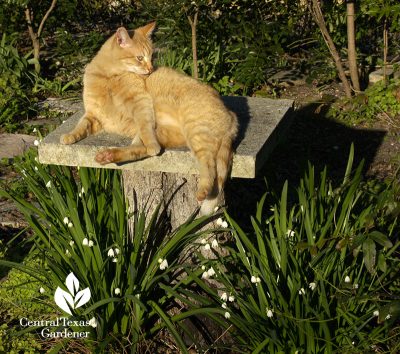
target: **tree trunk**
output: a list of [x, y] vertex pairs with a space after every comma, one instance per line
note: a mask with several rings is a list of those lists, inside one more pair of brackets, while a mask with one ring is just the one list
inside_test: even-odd
[[384, 22], [383, 41], [383, 72], [384, 82], [385, 86], [386, 86], [388, 82], [387, 73], [387, 64], [388, 44], [388, 22], [386, 17]]
[[347, 0], [347, 33], [348, 39], [347, 37], [348, 47], [348, 57], [350, 73], [351, 79], [353, 86], [354, 91], [358, 92], [360, 91], [359, 76], [357, 64], [357, 60], [355, 32], [355, 0]]
[[188, 18], [191, 28], [192, 47], [193, 67], [193, 72], [192, 74], [195, 79], [198, 79], [198, 68], [197, 47], [197, 34], [198, 14], [198, 10], [196, 10], [193, 20], [190, 15]]
[[349, 83], [346, 76], [341, 60], [340, 56], [328, 31], [322, 13], [318, 0], [312, 0], [311, 7], [310, 5], [310, 10], [322, 34], [324, 40], [331, 54], [338, 72], [339, 77], [342, 82], [345, 93], [348, 98], [352, 98], [352, 91]]
[[172, 228], [174, 229], [184, 223], [189, 217], [198, 207], [196, 196], [198, 175], [184, 175], [172, 173], [140, 171], [133, 171], [123, 170], [123, 179], [125, 195], [128, 199], [132, 211], [137, 210], [148, 210], [150, 216], [159, 203], [169, 203], [167, 209], [170, 214]]

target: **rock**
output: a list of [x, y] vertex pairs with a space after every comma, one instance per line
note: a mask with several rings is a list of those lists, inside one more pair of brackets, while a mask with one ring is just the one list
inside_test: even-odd
[[22, 155], [28, 148], [34, 145], [34, 142], [37, 138], [34, 136], [23, 134], [0, 134], [0, 158], [12, 158], [16, 156]]

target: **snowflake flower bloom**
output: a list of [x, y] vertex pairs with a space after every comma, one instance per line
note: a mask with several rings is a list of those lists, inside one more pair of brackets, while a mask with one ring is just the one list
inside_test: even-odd
[[221, 306], [223, 309], [227, 309], [227, 303], [225, 302], [223, 302]]
[[304, 295], [305, 293], [304, 287], [303, 289], [302, 287], [299, 291], [299, 295]]
[[219, 245], [217, 239], [213, 239], [211, 245], [212, 249], [213, 247], [214, 249], [219, 247]]
[[225, 221], [223, 221], [221, 225], [222, 228], [228, 228], [228, 223]]
[[208, 279], [209, 277], [209, 275], [207, 271], [204, 271], [202, 274], [202, 279]]
[[344, 280], [346, 284], [347, 283], [350, 283], [351, 281], [350, 277], [348, 276], [346, 276]]
[[287, 236], [289, 237], [293, 237], [295, 234], [296, 233], [292, 230], [288, 229], [287, 232]]
[[234, 302], [235, 301], [235, 297], [232, 295], [230, 295], [228, 299], [230, 303], [231, 302]]
[[37, 132], [37, 128], [35, 128], [31, 131], [34, 133]]
[[63, 223], [67, 225], [69, 223], [69, 219], [70, 218], [66, 217], [63, 219]]
[[200, 240], [202, 241], [200, 241], [202, 245], [203, 245], [207, 244], [207, 240], [204, 238], [202, 239]]
[[108, 257], [114, 257], [115, 256], [114, 251], [112, 248], [110, 249], [109, 250], [107, 254]]
[[311, 282], [309, 285], [309, 287], [313, 292], [315, 290], [316, 286], [317, 286], [315, 282]]
[[115, 294], [118, 295], [122, 292], [121, 291], [120, 288], [116, 288], [114, 291]]
[[[160, 270], [164, 270], [168, 267], [168, 263], [166, 259], [162, 259], [161, 258], [158, 260], [160, 264], [159, 266]], [[160, 261], [161, 260], [161, 263]]]
[[90, 241], [86, 238], [84, 238], [82, 242], [83, 247], [84, 246], [88, 246], [89, 242]]
[[45, 293], [45, 289], [42, 287], [40, 287], [39, 291], [41, 294]]
[[375, 310], [373, 313], [374, 316], [377, 317], [379, 316], [379, 310]]
[[34, 140], [34, 145], [37, 146], [40, 144], [39, 140]]
[[120, 252], [121, 251], [117, 248], [115, 248], [114, 251], [117, 256]]
[[224, 315], [225, 318], [228, 319], [232, 316], [230, 314], [227, 310]]
[[113, 258], [112, 261], [113, 263], [117, 263], [118, 259], [117, 258]]
[[94, 242], [91, 240], [89, 240], [88, 245], [88, 247], [93, 247], [94, 246]]
[[73, 226], [72, 222], [69, 222], [68, 225], [69, 228], [72, 228]]
[[210, 277], [216, 274], [214, 269], [211, 267], [207, 272]]
[[256, 284], [261, 282], [261, 281], [260, 277], [257, 276], [257, 277], [253, 275], [252, 277], [251, 275], [251, 282]]
[[69, 243], [71, 247], [74, 245], [74, 241], [72, 239]]
[[49, 181], [46, 183], [46, 187], [49, 188], [51, 187], [51, 181]]
[[218, 218], [216, 221], [216, 223], [218, 226], [222, 226], [223, 221], [222, 218]]
[[391, 318], [391, 314], [388, 314], [385, 318], [385, 320], [389, 320]]
[[210, 243], [209, 245], [208, 243], [204, 245], [203, 248], [205, 250], [210, 250], [211, 248]]
[[272, 318], [273, 316], [273, 309], [271, 309], [267, 308], [266, 310], [267, 316], [268, 318]]
[[96, 328], [98, 324], [98, 323], [95, 317], [93, 317], [89, 320], [88, 325], [89, 325], [93, 327], [94, 328]]
[[220, 298], [222, 299], [220, 300], [227, 301], [228, 297], [227, 293], [225, 291], [224, 294], [223, 292]]

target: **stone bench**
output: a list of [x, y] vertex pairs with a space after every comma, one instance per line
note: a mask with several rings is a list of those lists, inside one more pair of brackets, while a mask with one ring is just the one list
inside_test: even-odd
[[[59, 141], [61, 135], [70, 131], [83, 114], [83, 107], [43, 140], [38, 149], [40, 162], [45, 164], [122, 169], [125, 193], [133, 209], [149, 202], [153, 205], [163, 200], [168, 200], [175, 191], [174, 197], [169, 206], [172, 226], [178, 226], [188, 218], [198, 205], [195, 196], [198, 172], [195, 159], [187, 149], [167, 149], [161, 155], [123, 164], [110, 164], [103, 166], [97, 163], [94, 158], [97, 151], [109, 147], [127, 146], [131, 143], [130, 139], [115, 135], [103, 133], [91, 136], [73, 145], [62, 145]], [[254, 178], [257, 172], [267, 160], [269, 155], [290, 124], [292, 115], [293, 101], [284, 99], [277, 100], [262, 98], [240, 97], [222, 97], [226, 106], [238, 115], [240, 129], [235, 144], [235, 151], [230, 177], [235, 178]]]

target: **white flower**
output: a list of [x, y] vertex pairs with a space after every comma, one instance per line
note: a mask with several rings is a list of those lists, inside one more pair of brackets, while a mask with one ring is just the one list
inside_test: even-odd
[[34, 170], [37, 171], [38, 171], [38, 167], [36, 166], [34, 166]]
[[202, 279], [208, 279], [209, 277], [209, 275], [207, 271], [206, 271], [202, 273]]
[[233, 295], [230, 295], [228, 299], [230, 303], [231, 302], [234, 302], [235, 298]]
[[163, 259], [159, 266], [160, 270], [164, 270], [168, 267], [168, 263], [166, 259]]
[[89, 320], [88, 324], [94, 328], [96, 328], [98, 324], [98, 323], [95, 317], [93, 317]]
[[208, 243], [203, 246], [203, 250], [206, 250], [207, 251], [211, 249], [210, 243], [209, 245]]
[[225, 221], [223, 221], [221, 225], [222, 228], [228, 228], [228, 223]]
[[39, 291], [41, 294], [45, 293], [45, 289], [42, 287], [40, 287]]
[[223, 309], [227, 309], [227, 305], [226, 302], [223, 302], [221, 306]]
[[84, 246], [88, 246], [89, 242], [87, 238], [84, 238], [82, 242], [83, 247]]
[[224, 315], [226, 319], [229, 319], [231, 316], [229, 312], [227, 310]]
[[120, 252], [121, 251], [117, 248], [115, 248], [114, 251], [117, 256]]
[[73, 226], [72, 222], [69, 222], [68, 225], [69, 228], [72, 228]]
[[218, 241], [215, 239], [214, 238], [211, 244], [211, 247], [214, 248], [214, 249], [219, 247]]
[[227, 293], [225, 291], [224, 294], [223, 292], [220, 298], [222, 299], [220, 300], [227, 301], [228, 297]]
[[39, 140], [34, 140], [34, 145], [37, 146], [40, 144]]
[[260, 276], [259, 278], [257, 275], [257, 277], [253, 275], [251, 278], [251, 282], [256, 284], [261, 282]]
[[107, 252], [108, 257], [114, 257], [115, 253], [114, 255], [114, 252], [112, 248], [110, 250], [109, 248], [108, 254]]
[[311, 282], [309, 285], [309, 287], [312, 291], [315, 290], [316, 286], [317, 286], [315, 282]]
[[215, 272], [213, 268], [211, 267], [207, 272], [210, 277], [216, 274], [215, 273]]
[[389, 320], [391, 318], [391, 314], [388, 314], [385, 318], [385, 320]]
[[353, 283], [353, 289], [358, 289], [359, 288], [359, 284], [355, 283], [354, 285]]
[[39, 161], [37, 157], [35, 157], [34, 160], [36, 162], [38, 162]]
[[272, 318], [273, 316], [273, 309], [266, 308], [268, 309], [266, 309], [267, 317]]
[[94, 246], [94, 242], [91, 240], [89, 240], [88, 245], [88, 247], [93, 247]]
[[216, 221], [216, 224], [220, 226], [222, 226], [223, 221], [222, 218], [218, 218]]
[[118, 259], [117, 258], [113, 258], [112, 261], [113, 263], [117, 263]]
[[122, 292], [121, 291], [120, 288], [116, 288], [114, 291], [115, 294], [118, 295]]
[[305, 293], [304, 287], [303, 289], [302, 287], [299, 291], [299, 295], [304, 295]]
[[32, 132], [34, 133], [37, 132], [37, 128], [34, 128]]
[[68, 249], [67, 248], [65, 252], [66, 256], [70, 257], [71, 255]]
[[65, 224], [68, 224], [69, 222], [68, 216], [67, 218], [66, 216], [63, 220], [64, 225]]
[[46, 183], [46, 187], [49, 188], [51, 187], [51, 181], [49, 181]]
[[344, 281], [346, 282], [344, 283], [350, 283], [351, 281], [350, 277], [348, 276], [346, 276]]
[[373, 313], [374, 316], [377, 317], [379, 316], [379, 310], [375, 310]]
[[204, 270], [206, 269], [205, 265], [202, 265], [201, 269]]
[[293, 237], [295, 234], [296, 233], [292, 230], [288, 229], [287, 234], [288, 237]]
[[207, 244], [206, 238], [205, 240], [204, 237], [201, 241], [202, 246], [203, 245]]
[[71, 247], [74, 245], [74, 241], [72, 239], [69, 243]]

